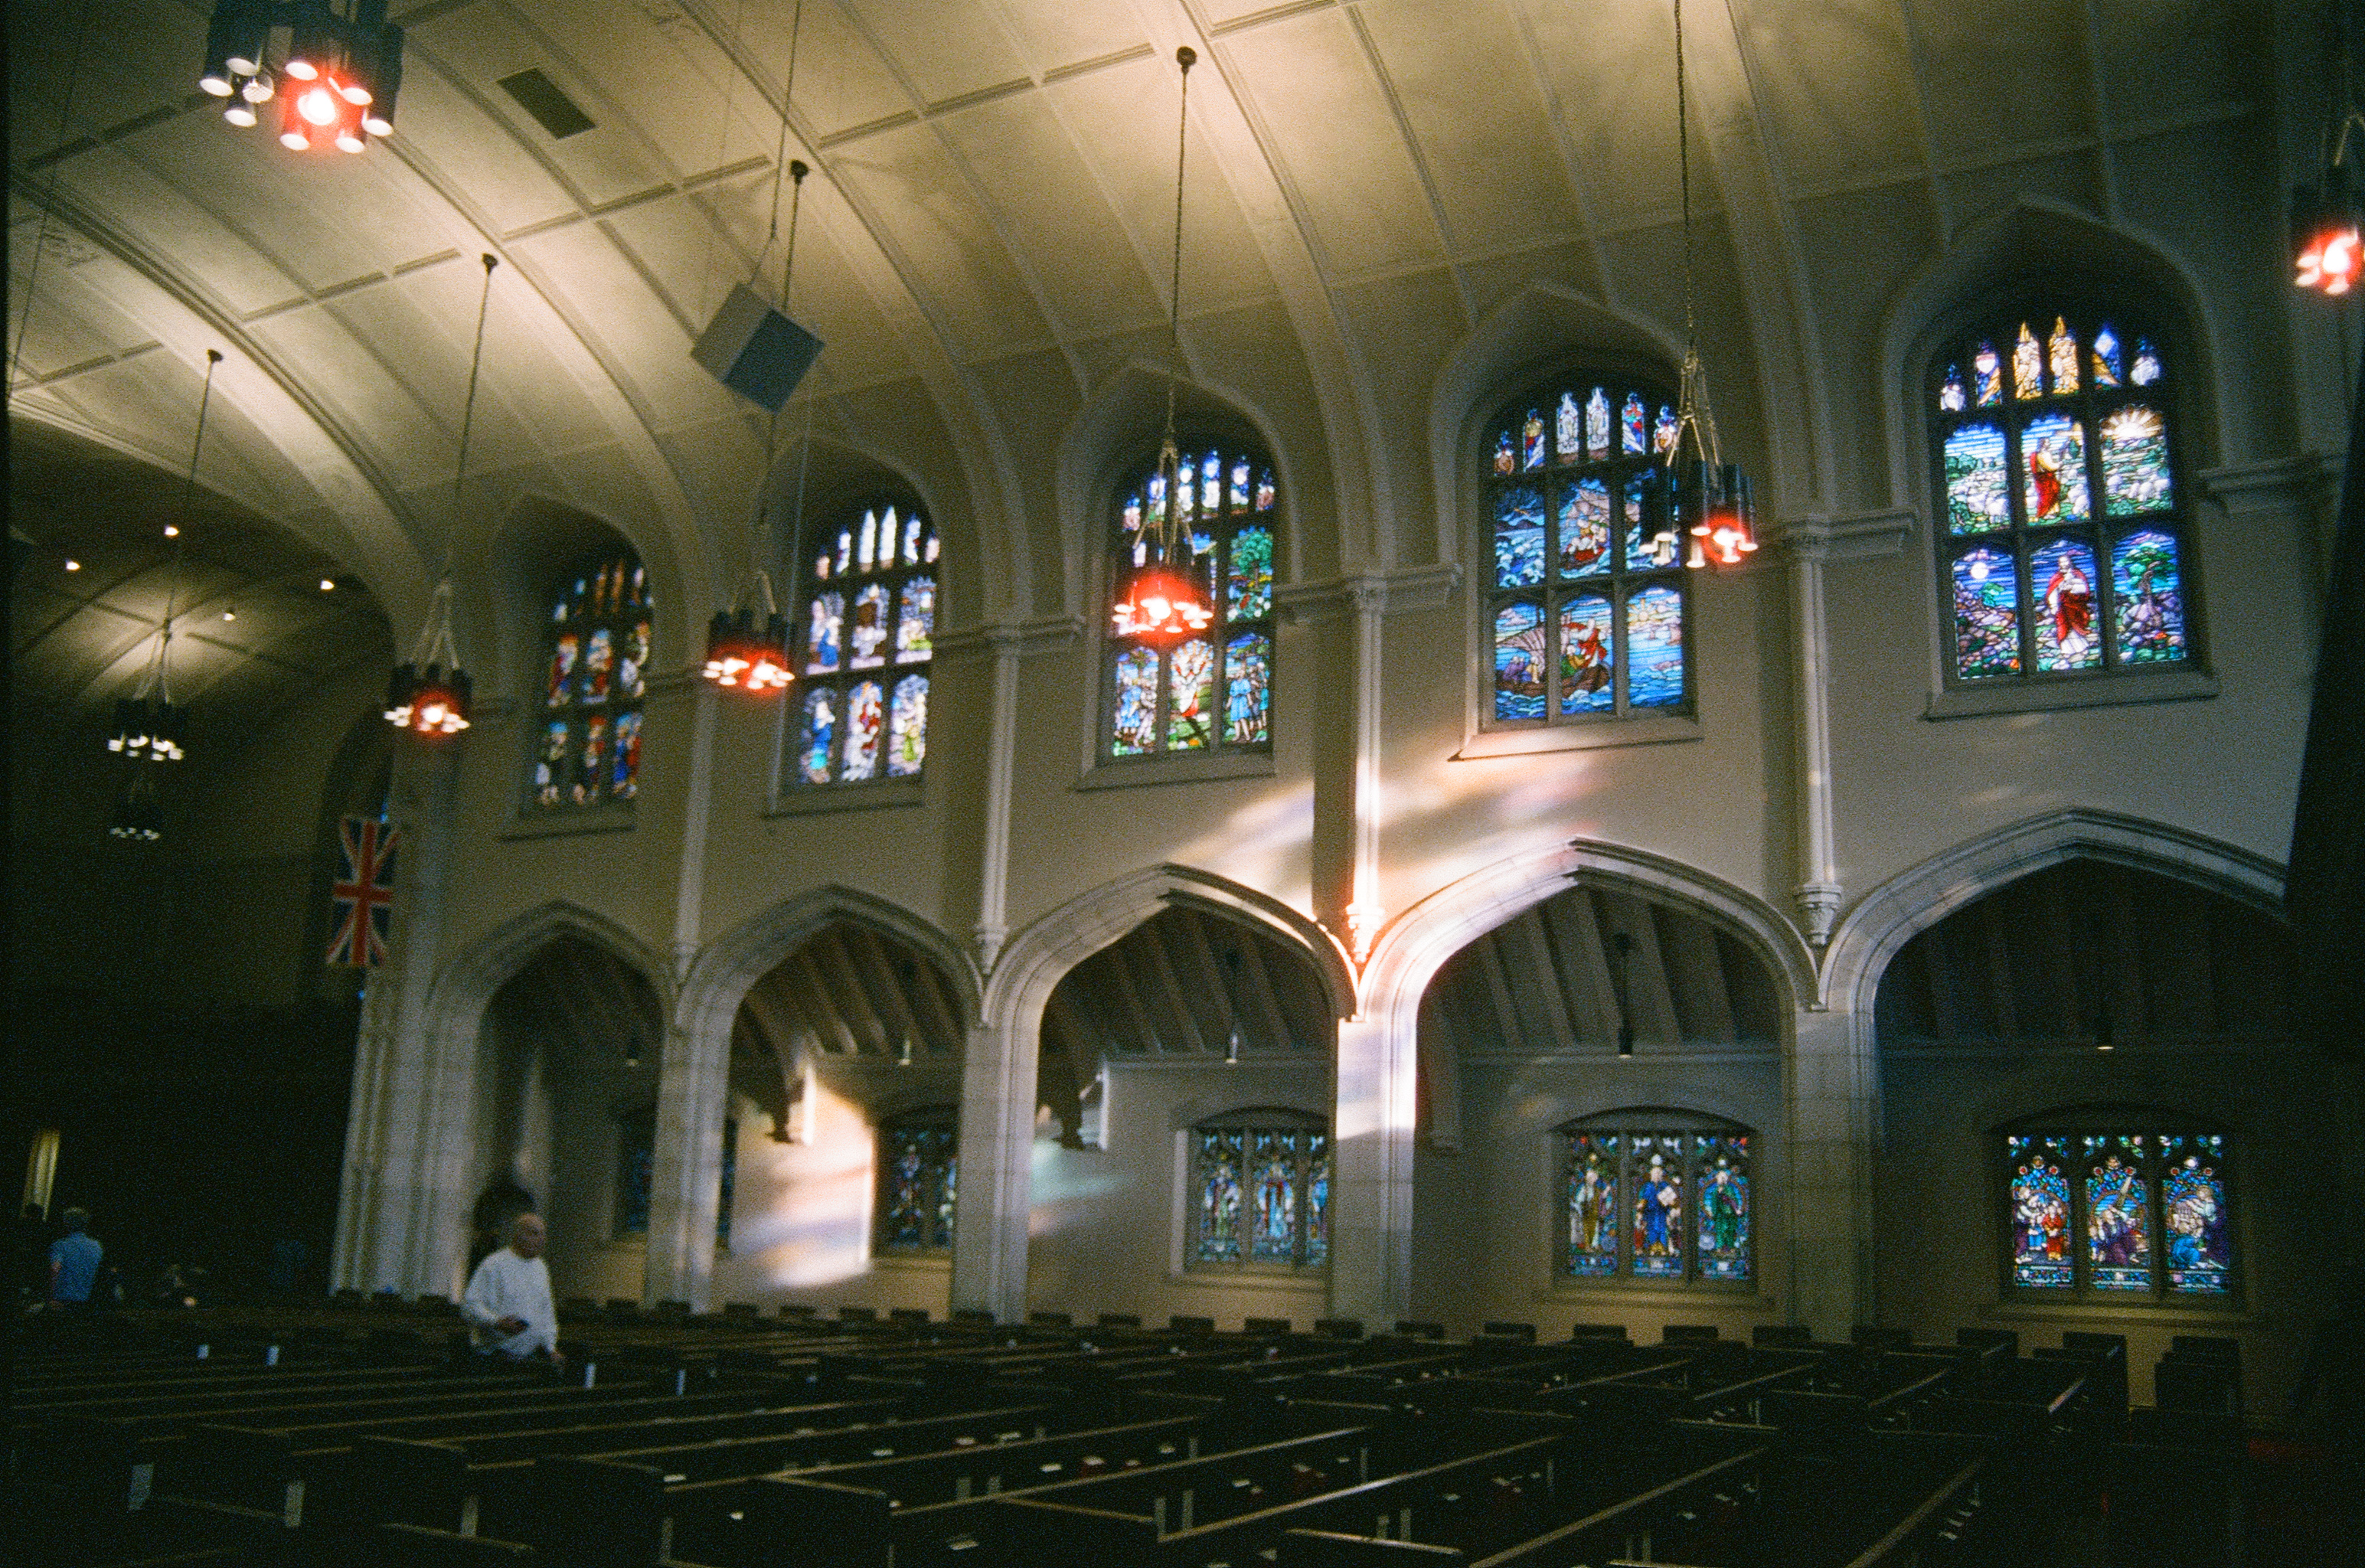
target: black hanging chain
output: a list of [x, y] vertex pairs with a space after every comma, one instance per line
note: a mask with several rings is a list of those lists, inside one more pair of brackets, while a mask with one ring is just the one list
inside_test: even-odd
[[484, 252], [481, 258], [484, 274], [468, 386], [464, 406], [464, 416], [454, 483], [453, 514], [447, 529], [442, 575], [446, 580], [450, 577], [459, 527], [462, 490], [473, 427], [473, 412], [478, 388], [492, 275], [499, 263], [493, 253]]
[[172, 575], [155, 662], [153, 684], [160, 700], [169, 701], [167, 657], [183, 577], [185, 545], [194, 510], [198, 473], [215, 372], [224, 356], [219, 350], [210, 348], [206, 351], [207, 363], [188, 471], [174, 535], [174, 544]]

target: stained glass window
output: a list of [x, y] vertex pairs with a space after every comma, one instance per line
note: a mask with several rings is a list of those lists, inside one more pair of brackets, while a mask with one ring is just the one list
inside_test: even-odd
[[[655, 1110], [644, 1109], [622, 1114], [618, 1119], [618, 1172], [613, 1229], [618, 1238], [644, 1237], [647, 1234], [655, 1169]], [[726, 1119], [723, 1126], [715, 1245], [728, 1248], [735, 1177], [735, 1121]]]
[[958, 1111], [949, 1105], [915, 1112], [891, 1121], [880, 1128], [876, 1234], [876, 1250], [906, 1255], [948, 1254], [952, 1247], [957, 1193]]
[[1594, 722], [1644, 712], [1688, 711], [1692, 692], [1686, 631], [1687, 599], [1680, 553], [1645, 522], [1645, 498], [1676, 430], [1671, 395], [1644, 384], [1588, 378], [1552, 385], [1507, 409], [1486, 448], [1498, 455], [1485, 479], [1485, 506], [1494, 560], [1483, 625], [1493, 649], [1494, 686], [1484, 717], [1489, 728]]
[[2117, 672], [2181, 663], [2194, 656], [2188, 596], [2187, 529], [2175, 475], [2173, 421], [2163, 357], [2151, 337], [2101, 316], [2046, 310], [1985, 326], [1936, 357], [1930, 404], [1938, 465], [1936, 513], [1945, 519], [1938, 559], [1942, 601], [1949, 605], [1947, 682], [1956, 687], [2103, 678]]
[[[1113, 637], [1107, 645], [1105, 756], [1114, 759], [1269, 751], [1278, 510], [1270, 461], [1261, 454], [1229, 445], [1194, 447], [1185, 454], [1174, 500], [1178, 515], [1190, 528], [1192, 568], [1215, 613], [1205, 633], [1170, 644], [1131, 635]], [[1111, 545], [1112, 576], [1143, 558], [1146, 529], [1162, 521], [1167, 500], [1155, 470], [1138, 475], [1117, 496]], [[1526, 431], [1507, 431], [1494, 462], [1506, 472], [1519, 471]], [[1543, 441], [1541, 410], [1534, 439]]]
[[1678, 1284], [1748, 1284], [1754, 1278], [1753, 1134], [1746, 1128], [1687, 1114], [1657, 1113], [1607, 1113], [1559, 1130], [1563, 1212], [1559, 1268], [1571, 1280], [1642, 1281]]
[[529, 764], [527, 810], [532, 813], [553, 815], [630, 801], [637, 795], [643, 719], [653, 614], [644, 569], [628, 554], [602, 555], [563, 579], [550, 603], [538, 715], [531, 725], [532, 753]]
[[2225, 1299], [2234, 1284], [2225, 1139], [2221, 1134], [2120, 1126], [2010, 1132], [2003, 1135], [2010, 1285], [2019, 1292], [2101, 1301]]
[[1328, 1265], [1332, 1181], [1332, 1152], [1328, 1126], [1322, 1119], [1290, 1111], [1267, 1109], [1239, 1112], [1201, 1124], [1190, 1133], [1192, 1155], [1188, 1194], [1192, 1215], [1190, 1258], [1193, 1268], [1312, 1269]]
[[878, 500], [842, 512], [800, 566], [800, 634], [792, 646], [800, 651], [782, 774], [787, 788], [859, 783], [920, 776], [925, 758], [928, 694], [938, 581], [938, 541], [931, 521], [908, 501]]

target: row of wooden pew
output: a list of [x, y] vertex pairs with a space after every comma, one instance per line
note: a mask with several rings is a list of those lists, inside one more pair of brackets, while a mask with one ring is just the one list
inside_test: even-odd
[[[972, 1568], [1070, 1562], [1114, 1568], [1600, 1568], [1640, 1562], [1717, 1568], [1978, 1568], [2076, 1561], [2174, 1567], [2230, 1562], [2239, 1544], [2236, 1498], [2195, 1475], [2237, 1474], [2238, 1405], [2128, 1411], [2124, 1342], [2090, 1334], [2024, 1353], [2011, 1332], [1968, 1329], [1943, 1347], [1869, 1329], [1839, 1345], [1779, 1329], [1744, 1345], [1695, 1328], [1642, 1346], [1610, 1327], [1541, 1344], [1528, 1326], [1500, 1324], [1463, 1343], [1418, 1323], [1368, 1337], [1353, 1323], [1218, 1332], [1204, 1321], [992, 1322], [574, 1310], [569, 1370], [482, 1364], [433, 1306], [134, 1316], [102, 1331], [19, 1342], [7, 1459], [28, 1561], [419, 1564], [536, 1563], [545, 1568]], [[2227, 1346], [2199, 1339], [2171, 1354], [2225, 1378]]]

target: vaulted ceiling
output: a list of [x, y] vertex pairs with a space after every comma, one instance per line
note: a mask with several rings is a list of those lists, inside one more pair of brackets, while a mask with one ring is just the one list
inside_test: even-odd
[[[1331, 522], [1306, 556], [1347, 565], [1441, 546], [1395, 542], [1383, 521], [1421, 500], [1430, 365], [1535, 277], [1677, 331], [1672, 21], [1665, 0], [804, 0], [787, 152], [810, 162], [790, 308], [828, 343], [808, 386], [816, 432], [902, 468], [975, 554], [981, 588], [960, 614], [1057, 610], [1065, 566], [1039, 535], [1058, 499], [1045, 454], [1119, 366], [1163, 355], [1178, 44], [1194, 46], [1182, 348], [1193, 374], [1296, 419], [1289, 458]], [[457, 510], [465, 556], [524, 494], [585, 510], [632, 536], [677, 604], [726, 595], [764, 458], [762, 423], [690, 361], [689, 345], [734, 282], [777, 291], [780, 252], [766, 242], [795, 0], [396, 0], [409, 41], [395, 134], [363, 155], [287, 153], [264, 127], [236, 130], [196, 88], [207, 7], [198, 0], [71, 0], [9, 7], [11, 413], [173, 473], [185, 459], [206, 348], [225, 351], [207, 486], [364, 579], [408, 641], [443, 553], [484, 252], [499, 256], [470, 489]], [[1783, 490], [1828, 495], [1856, 423], [1808, 367], [1868, 346], [1889, 281], [1819, 261], [1886, 248], [1892, 274], [2023, 192], [2138, 226], [2192, 145], [2249, 139], [2274, 93], [2274, 17], [2322, 6], [2219, 0], [1693, 0], [1686, 15], [1709, 332], [1723, 334], [1735, 406], [1758, 410]], [[575, 101], [593, 128], [555, 138], [499, 83], [531, 68]]]

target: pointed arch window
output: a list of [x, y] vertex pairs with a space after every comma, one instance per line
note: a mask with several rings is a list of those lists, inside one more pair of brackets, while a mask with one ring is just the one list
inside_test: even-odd
[[925, 758], [933, 638], [939, 586], [939, 541], [932, 521], [909, 498], [878, 499], [847, 510], [809, 558], [801, 561], [800, 612], [793, 655], [796, 674], [783, 776], [789, 789], [859, 785], [921, 777]]
[[1259, 1108], [1229, 1114], [1199, 1124], [1191, 1130], [1189, 1266], [1194, 1270], [1307, 1271], [1328, 1267], [1334, 1159], [1328, 1122], [1320, 1117], [1284, 1109]]
[[545, 623], [544, 675], [529, 780], [528, 811], [550, 817], [627, 802], [636, 798], [647, 667], [654, 611], [643, 566], [632, 553], [605, 552], [557, 583]]
[[[1106, 644], [1102, 757], [1120, 762], [1149, 757], [1271, 753], [1271, 686], [1274, 661], [1273, 613], [1279, 511], [1271, 458], [1240, 443], [1186, 443], [1174, 504], [1192, 538], [1191, 569], [1214, 612], [1206, 630], [1171, 644], [1140, 636], [1112, 635]], [[1112, 598], [1120, 575], [1143, 558], [1146, 531], [1162, 522], [1169, 498], [1153, 460], [1119, 487], [1112, 511], [1109, 558]]]
[[880, 1128], [879, 1152], [880, 1184], [874, 1247], [879, 1253], [917, 1257], [950, 1255], [958, 1193], [958, 1107], [939, 1106], [909, 1113], [891, 1120]]
[[2197, 646], [2185, 489], [2180, 481], [2175, 365], [2154, 330], [2125, 315], [2053, 306], [1995, 317], [1956, 339], [1935, 360], [1924, 397], [1933, 432], [1941, 636], [1947, 686], [1959, 689], [2072, 684], [2195, 666]]
[[2224, 1306], [2234, 1301], [2238, 1282], [2233, 1237], [2233, 1187], [2226, 1136], [2191, 1124], [2135, 1118], [2047, 1117], [2000, 1134], [2007, 1292], [2032, 1299]]
[[1643, 1282], [1671, 1286], [1744, 1286], [1754, 1282], [1754, 1133], [1745, 1126], [1682, 1112], [1610, 1112], [1564, 1126], [1557, 1133], [1561, 1194], [1557, 1271], [1565, 1281]]
[[1678, 546], [1655, 536], [1643, 500], [1677, 434], [1673, 396], [1664, 386], [1631, 378], [1561, 377], [1510, 403], [1487, 428], [1483, 489], [1491, 557], [1483, 630], [1493, 691], [1481, 709], [1483, 728], [1538, 728], [1692, 711], [1694, 685], [1688, 634], [1689, 595]]

